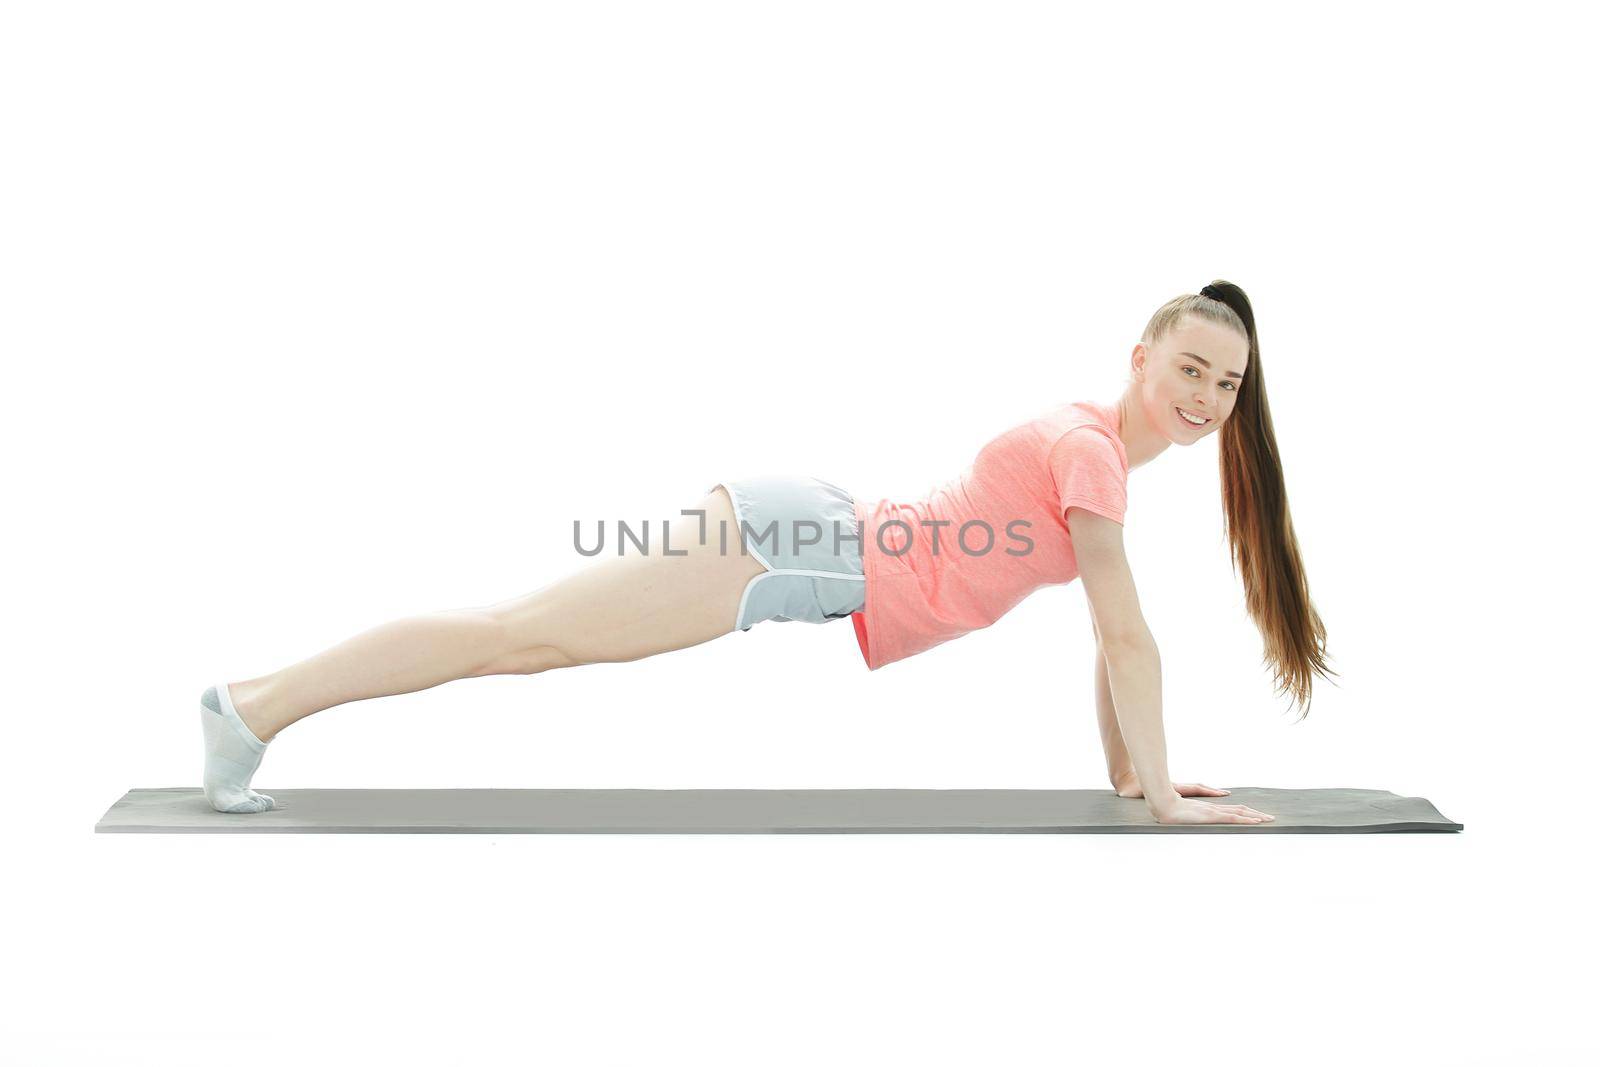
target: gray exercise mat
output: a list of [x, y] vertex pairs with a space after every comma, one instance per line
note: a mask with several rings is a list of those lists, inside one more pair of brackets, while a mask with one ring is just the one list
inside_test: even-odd
[[1255, 824], [1161, 825], [1155, 821], [1142, 800], [1117, 797], [1109, 788], [1068, 790], [978, 789], [341, 789], [256, 787], [275, 798], [275, 810], [257, 814], [223, 814], [210, 809], [199, 787], [132, 789], [108, 810], [94, 829], [104, 833], [1264, 833], [1458, 832], [1464, 827], [1443, 817], [1429, 801], [1380, 790], [1341, 788], [1296, 789], [1240, 787], [1214, 802], [1244, 804], [1276, 816], [1275, 822]]

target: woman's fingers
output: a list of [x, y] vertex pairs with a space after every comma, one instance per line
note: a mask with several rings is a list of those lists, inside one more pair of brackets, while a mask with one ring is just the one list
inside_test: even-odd
[[1183, 796], [1225, 796], [1230, 794], [1228, 790], [1211, 787], [1198, 783], [1186, 783], [1173, 786]]
[[1238, 814], [1262, 820], [1272, 820], [1274, 817], [1269, 814], [1265, 813], [1244, 805], [1217, 805], [1223, 809]]
[[1244, 805], [1224, 805], [1202, 800], [1189, 800], [1156, 817], [1159, 822], [1171, 824], [1179, 823], [1196, 824], [1206, 823], [1260, 825], [1273, 821], [1273, 816]]

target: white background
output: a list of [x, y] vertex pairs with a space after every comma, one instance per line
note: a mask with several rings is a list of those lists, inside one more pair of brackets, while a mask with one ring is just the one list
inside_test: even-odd
[[[5, 4], [0, 29], [0, 257], [4, 374], [7, 903], [0, 1036], [12, 1062], [152, 1064], [718, 1064], [1579, 1064], [1600, 1053], [1580, 1014], [1592, 987], [1593, 564], [1588, 530], [1597, 403], [1590, 38], [1556, 5], [1275, 5], [525, 4]], [[997, 432], [1069, 399], [1117, 400], [1133, 344], [1156, 306], [1220, 277], [1252, 297], [1292, 512], [1336, 671], [1301, 724], [1272, 690], [1223, 540], [1214, 436], [1133, 472], [1126, 535], [1142, 605], [1160, 646], [1172, 777], [1224, 786], [1379, 788], [1431, 799], [1462, 835], [225, 836], [94, 835], [97, 818], [128, 788], [200, 784], [197, 696], [209, 684], [261, 675], [394, 617], [508, 599], [577, 569], [572, 521], [671, 516], [718, 480], [768, 472], [814, 473], [865, 497], [915, 498], [958, 473]], [[273, 787], [1098, 788], [1105, 782], [1094, 717], [1092, 630], [1076, 583], [1042, 590], [990, 628], [869, 674], [849, 625], [771, 624], [647, 661], [470, 681], [326, 711], [283, 732], [254, 783]]]

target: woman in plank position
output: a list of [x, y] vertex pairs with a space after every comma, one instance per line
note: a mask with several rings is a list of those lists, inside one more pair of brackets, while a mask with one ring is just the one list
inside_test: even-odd
[[204, 793], [214, 809], [238, 814], [268, 811], [274, 801], [248, 787], [269, 742], [287, 726], [316, 712], [353, 701], [418, 691], [457, 679], [635, 660], [703, 643], [765, 620], [821, 623], [850, 616], [866, 666], [873, 670], [991, 624], [1034, 590], [1082, 576], [1096, 639], [1096, 699], [1110, 779], [1119, 797], [1142, 798], [1160, 824], [1260, 823], [1273, 817], [1246, 806], [1207, 801], [1227, 791], [1169, 780], [1163, 734], [1159, 653], [1140, 609], [1122, 538], [1128, 474], [1175, 444], [1187, 446], [1220, 431], [1220, 479], [1230, 551], [1279, 690], [1309, 709], [1313, 673], [1328, 677], [1325, 628], [1311, 601], [1286, 500], [1251, 307], [1243, 289], [1219, 280], [1158, 308], [1132, 352], [1130, 380], [1115, 405], [1070, 401], [1011, 428], [983, 446], [968, 469], [924, 499], [859, 501], [838, 486], [812, 477], [767, 477], [720, 483], [664, 530], [658, 546], [609, 558], [518, 598], [487, 606], [437, 612], [389, 622], [273, 674], [209, 687], [200, 699], [205, 748]]

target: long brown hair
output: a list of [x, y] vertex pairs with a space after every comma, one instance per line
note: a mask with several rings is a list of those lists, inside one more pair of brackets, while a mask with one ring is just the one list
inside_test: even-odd
[[1235, 575], [1242, 574], [1248, 610], [1265, 642], [1263, 661], [1272, 671], [1278, 692], [1290, 694], [1303, 708], [1301, 721], [1309, 712], [1313, 674], [1338, 675], [1327, 666], [1326, 629], [1311, 600], [1291, 517], [1268, 403], [1256, 327], [1250, 302], [1241, 287], [1219, 279], [1204, 287], [1206, 293], [1176, 297], [1157, 310], [1144, 331], [1143, 341], [1151, 346], [1190, 317], [1224, 326], [1249, 340], [1248, 361], [1232, 414], [1222, 425], [1219, 464], [1226, 528]]

